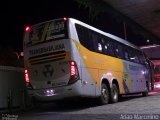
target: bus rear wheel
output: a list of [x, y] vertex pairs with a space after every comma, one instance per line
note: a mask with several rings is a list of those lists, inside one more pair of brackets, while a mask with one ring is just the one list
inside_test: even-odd
[[102, 83], [101, 88], [101, 95], [99, 99], [100, 103], [100, 104], [105, 105], [103, 104], [108, 104], [109, 103], [110, 93], [109, 88], [106, 84]]
[[111, 102], [114, 103], [118, 102], [119, 93], [118, 88], [116, 84], [114, 84], [112, 85], [111, 94]]
[[146, 83], [146, 89], [143, 93], [142, 91], [142, 96], [146, 97], [147, 96], [148, 96], [149, 89], [149, 85], [150, 84]]

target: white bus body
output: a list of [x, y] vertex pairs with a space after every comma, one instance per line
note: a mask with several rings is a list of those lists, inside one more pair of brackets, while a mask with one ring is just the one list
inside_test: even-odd
[[[130, 43], [122, 39], [108, 33], [106, 33], [88, 25], [77, 20], [70, 18], [64, 19], [58, 19], [45, 22], [29, 27], [26, 30], [24, 38], [24, 51], [25, 73], [25, 77], [28, 90], [30, 95], [36, 99], [41, 101], [56, 100], [60, 100], [65, 98], [76, 97], [100, 97], [102, 104], [107, 104], [109, 99], [103, 94], [111, 95], [112, 102], [117, 102], [119, 94], [138, 93], [137, 92], [147, 93], [147, 80], [149, 79], [148, 72], [147, 68], [145, 64], [145, 59], [138, 48]], [[107, 50], [112, 44], [107, 43], [101, 44], [101, 42], [106, 42], [102, 39], [100, 43], [97, 37], [106, 39], [109, 38], [109, 42], [113, 41], [115, 46], [119, 45], [113, 55], [109, 55], [113, 52], [108, 53]], [[123, 47], [127, 50], [135, 51], [135, 56], [127, 56], [128, 52], [131, 54], [130, 51], [125, 52], [123, 60], [120, 55], [124, 53], [118, 53]], [[86, 39], [81, 42], [79, 32], [82, 32], [83, 37], [93, 38], [91, 42]], [[81, 29], [81, 26], [87, 28], [88, 33], [93, 33], [90, 35], [85, 36], [86, 32]], [[91, 36], [95, 33], [95, 37]], [[85, 43], [88, 47], [88, 49], [85, 45]], [[111, 89], [113, 89], [113, 94], [111, 90]], [[92, 45], [92, 41], [94, 42]], [[90, 44], [86, 44], [87, 42]]]

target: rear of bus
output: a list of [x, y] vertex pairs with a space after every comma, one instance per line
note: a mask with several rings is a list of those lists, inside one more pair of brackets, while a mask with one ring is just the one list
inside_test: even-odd
[[80, 73], [78, 61], [79, 61], [77, 56], [73, 55], [73, 50], [76, 55], [72, 41], [69, 38], [69, 19], [63, 18], [45, 22], [31, 26], [27, 26], [25, 30], [24, 41], [24, 52], [25, 76], [25, 80], [30, 97], [31, 95], [34, 99], [42, 101], [55, 100], [61, 99], [69, 97], [80, 96], [81, 94], [81, 81], [79, 75]]

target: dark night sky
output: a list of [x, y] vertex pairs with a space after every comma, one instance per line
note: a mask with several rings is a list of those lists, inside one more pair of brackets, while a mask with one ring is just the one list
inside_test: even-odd
[[[2, 36], [0, 40], [0, 47], [10, 47], [14, 49], [16, 51], [22, 51], [22, 47], [24, 30], [25, 25], [30, 25], [47, 20], [63, 17], [65, 17], [63, 16], [75, 18], [89, 24], [102, 30], [116, 35], [122, 38], [124, 37], [123, 28], [123, 24], [114, 20], [113, 21], [113, 17], [109, 17], [107, 14], [103, 14], [99, 15], [97, 20], [93, 20], [89, 19], [89, 14], [88, 9], [84, 8], [83, 6], [79, 6], [79, 4], [73, 0], [43, 0], [45, 1], [40, 0], [34, 1], [35, 2], [29, 0], [27, 1], [16, 1], [6, 0], [2, 8], [2, 17], [1, 15], [2, 23], [2, 29], [0, 29], [4, 32], [1, 34]], [[133, 33], [128, 30], [128, 35], [132, 36], [132, 37], [129, 38], [135, 39], [132, 35]], [[141, 36], [137, 36], [139, 40], [140, 39], [142, 38]], [[131, 42], [133, 41], [132, 39]]]
[[80, 16], [80, 14], [85, 14], [78, 8], [78, 4], [74, 2], [71, 0], [53, 0], [55, 1], [47, 0], [43, 1], [41, 0], [34, 2], [29, 0], [25, 2], [26, 1], [16, 1], [6, 0], [4, 4], [5, 7], [3, 8], [2, 12], [3, 18], [2, 23], [2, 29], [3, 33], [1, 34], [2, 36], [2, 40], [1, 38], [0, 42], [1, 47], [11, 47], [18, 51], [22, 50], [22, 48], [24, 29], [25, 25], [30, 25], [34, 24], [38, 22], [42, 22], [46, 20], [57, 18], [65, 16], [73, 17]]

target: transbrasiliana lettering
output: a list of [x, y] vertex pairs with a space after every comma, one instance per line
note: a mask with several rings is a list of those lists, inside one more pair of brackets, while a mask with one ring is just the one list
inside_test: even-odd
[[59, 50], [64, 50], [65, 48], [64, 44], [57, 44], [59, 45], [54, 45], [45, 47], [32, 50], [29, 51], [30, 56], [31, 55], [42, 54], [48, 52]]

